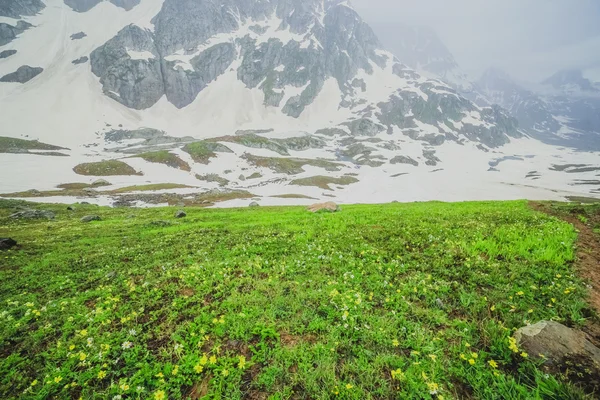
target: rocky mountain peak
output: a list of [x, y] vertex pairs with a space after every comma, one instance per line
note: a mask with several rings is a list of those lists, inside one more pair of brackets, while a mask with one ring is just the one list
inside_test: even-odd
[[584, 77], [581, 70], [574, 69], [572, 70], [564, 70], [560, 71], [543, 81], [542, 84], [562, 92], [571, 93], [581, 92], [596, 93], [600, 93], [600, 90], [589, 80]]

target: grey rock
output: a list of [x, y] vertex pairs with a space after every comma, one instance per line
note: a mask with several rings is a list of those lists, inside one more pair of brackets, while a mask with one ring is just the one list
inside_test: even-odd
[[542, 354], [549, 363], [559, 363], [566, 357], [570, 355], [580, 355], [592, 359], [600, 368], [600, 350], [590, 342], [587, 339], [584, 333], [574, 330], [554, 321], [542, 321], [535, 324], [524, 327], [516, 331], [514, 336], [518, 346], [529, 354], [532, 358], [539, 358]]
[[391, 165], [392, 164], [407, 164], [415, 166], [419, 165], [418, 161], [406, 156], [398, 155], [400, 156], [396, 156], [390, 160]]
[[194, 70], [189, 71], [176, 66], [177, 62], [164, 61], [162, 70], [164, 81], [164, 90], [168, 100], [177, 107], [180, 108], [190, 104], [205, 87], [223, 73], [229, 66], [237, 56], [234, 45], [230, 43], [221, 43], [207, 49], [189, 61]]
[[423, 156], [428, 160], [424, 163], [429, 166], [436, 166], [441, 160], [434, 154], [436, 154], [435, 150], [423, 150]]
[[17, 53], [17, 50], [11, 49], [13, 50], [5, 50], [1, 52], [0, 53], [0, 59], [8, 58], [9, 57]]
[[120, 208], [133, 207], [135, 206], [135, 202], [132, 200], [120, 198], [119, 199], [113, 202], [112, 205], [113, 208]]
[[349, 136], [348, 132], [343, 129], [337, 128], [328, 128], [324, 129], [316, 130], [315, 134], [323, 135], [328, 136]]
[[55, 218], [55, 214], [53, 212], [45, 210], [37, 210], [25, 209], [27, 210], [20, 211], [10, 215], [10, 218], [17, 219], [46, 219], [50, 220]]
[[[152, 33], [134, 25], [129, 25], [122, 29], [116, 36], [100, 47], [94, 50], [89, 57], [93, 73], [100, 78], [100, 82], [103, 86], [103, 90], [106, 95], [130, 108], [139, 109], [147, 108], [156, 103], [164, 93], [164, 82], [157, 50], [153, 41]], [[153, 57], [146, 60], [132, 59], [127, 52], [128, 49], [135, 51], [145, 51], [151, 53]]]
[[24, 21], [18, 21], [15, 26], [5, 23], [0, 23], [0, 47], [9, 43], [26, 30], [34, 26]]
[[77, 12], [86, 12], [90, 10], [98, 4], [104, 0], [64, 0], [64, 3], [70, 7], [72, 9]]
[[76, 32], [78, 33], [73, 34], [70, 36], [71, 40], [79, 40], [87, 36], [88, 35], [83, 32]]
[[243, 175], [240, 175], [238, 179], [241, 181], [245, 181], [246, 179], [247, 178]]
[[[82, 13], [86, 12], [90, 10], [104, 0], [64, 0], [64, 3], [73, 9], [74, 11]], [[140, 0], [108, 0], [113, 4], [118, 7], [125, 9], [126, 11], [130, 10], [140, 3]]]
[[110, 186], [111, 184], [107, 180], [103, 179], [99, 179], [92, 182], [92, 186], [96, 187], [105, 186]]
[[95, 221], [101, 221], [101, 218], [97, 215], [89, 215], [81, 218], [80, 221], [84, 223], [87, 223]]
[[260, 206], [259, 203], [255, 202], [251, 202], [249, 205], [249, 207], [258, 207]]
[[183, 218], [187, 216], [187, 214], [182, 210], [180, 210], [175, 213], [175, 218]]
[[111, 3], [118, 7], [122, 8], [127, 11], [129, 11], [139, 4], [141, 0], [109, 0]]
[[324, 203], [320, 203], [314, 204], [308, 207], [308, 211], [312, 212], [313, 213], [322, 213], [320, 212], [329, 213], [337, 212], [341, 211], [341, 208], [336, 203], [332, 202], [326, 202]]
[[350, 122], [344, 123], [350, 130], [352, 136], [374, 136], [385, 130], [383, 126], [375, 123], [371, 120], [366, 118], [362, 118]]
[[43, 72], [43, 68], [37, 67], [32, 67], [25, 65], [18, 68], [15, 72], [5, 75], [1, 79], [0, 77], [0, 82], [10, 82], [25, 83], [32, 79], [38, 75]]
[[86, 56], [82, 56], [84, 57], [81, 57], [72, 61], [72, 64], [77, 65], [85, 63], [90, 59]]
[[0, 16], [12, 18], [19, 18], [22, 16], [31, 16], [35, 15], [45, 8], [45, 6], [43, 2], [39, 0], [4, 0], [0, 2]]
[[0, 250], [7, 250], [17, 245], [17, 242], [11, 238], [0, 238]]
[[65, 209], [67, 209], [67, 211], [75, 211], [75, 208], [73, 206], [69, 206]]

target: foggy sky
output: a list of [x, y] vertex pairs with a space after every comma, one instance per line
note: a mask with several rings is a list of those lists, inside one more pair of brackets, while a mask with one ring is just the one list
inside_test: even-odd
[[499, 67], [518, 79], [539, 82], [560, 69], [577, 68], [586, 70], [586, 75], [600, 81], [600, 0], [350, 0], [355, 9], [379, 36], [389, 35], [383, 42], [388, 42], [397, 22], [410, 25], [425, 25], [435, 30], [452, 53], [463, 70], [473, 78], [478, 78], [484, 70], [491, 66]]

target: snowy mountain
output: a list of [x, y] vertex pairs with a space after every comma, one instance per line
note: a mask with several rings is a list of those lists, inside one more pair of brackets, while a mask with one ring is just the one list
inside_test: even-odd
[[[336, 197], [341, 201], [381, 201], [394, 199], [479, 198], [492, 195], [489, 186], [504, 185], [499, 195], [520, 198], [533, 158], [513, 153], [530, 147], [546, 164], [553, 149], [524, 137], [515, 119], [499, 106], [480, 107], [462, 95], [466, 88], [456, 83], [461, 79], [454, 58], [427, 33], [407, 34], [402, 45], [414, 49], [423, 46], [434, 54], [401, 62], [383, 47], [377, 37], [346, 0], [63, 0], [5, 0], [0, 8], [0, 108], [3, 112], [0, 147], [0, 165], [19, 171], [0, 186], [0, 192], [16, 192], [29, 188], [44, 189], [84, 180], [91, 182], [98, 176], [111, 176], [112, 189], [144, 183], [175, 183], [186, 186], [183, 191], [220, 190], [249, 193], [270, 203], [279, 202], [292, 191], [314, 198]], [[490, 176], [517, 158], [522, 163], [516, 171]], [[94, 188], [85, 191], [87, 197], [106, 198], [116, 194]], [[42, 198], [83, 193], [54, 191], [26, 196]], [[41, 179], [32, 157], [42, 157], [46, 175]], [[561, 180], [546, 178], [569, 190], [570, 177], [561, 172]], [[536, 196], [558, 193], [544, 188]]]
[[532, 85], [534, 89], [528, 89], [517, 83], [508, 75], [500, 71], [491, 69], [484, 74], [477, 84], [481, 91], [492, 103], [500, 105], [510, 111], [511, 115], [518, 119], [520, 127], [530, 135], [551, 144], [563, 145], [588, 150], [600, 150], [600, 93], [592, 82], [583, 78], [581, 71], [562, 71], [545, 80], [539, 85]]

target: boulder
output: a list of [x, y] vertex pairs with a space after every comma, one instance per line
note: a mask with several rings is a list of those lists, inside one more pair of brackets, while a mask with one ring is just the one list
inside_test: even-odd
[[50, 220], [55, 218], [55, 214], [53, 212], [45, 210], [34, 210], [29, 209], [20, 211], [10, 215], [10, 218], [17, 219], [48, 219]]
[[90, 215], [82, 217], [80, 221], [86, 223], [88, 223], [94, 221], [101, 221], [101, 219], [99, 216], [95, 215]]
[[342, 210], [340, 208], [336, 203], [332, 202], [327, 202], [323, 203], [320, 203], [314, 204], [308, 207], [308, 211], [315, 213], [322, 212], [337, 212]]
[[600, 350], [589, 341], [584, 333], [567, 327], [559, 323], [551, 321], [542, 321], [535, 324], [518, 329], [514, 336], [520, 349], [526, 352], [531, 358], [544, 360], [545, 367], [550, 370], [563, 372], [567, 370], [576, 373], [592, 374], [590, 376], [600, 377]]
[[0, 250], [7, 250], [17, 245], [17, 242], [14, 240], [10, 238], [0, 238]]
[[43, 72], [43, 68], [39, 67], [31, 67], [27, 65], [22, 65], [24, 66], [19, 67], [15, 72], [7, 74], [0, 78], [0, 82], [6, 82], [25, 83], [32, 79], [38, 75]]
[[96, 187], [103, 186], [110, 186], [111, 184], [107, 181], [104, 179], [98, 179], [92, 183], [92, 186]]
[[183, 218], [187, 216], [186, 212], [182, 210], [180, 210], [175, 213], [175, 218]]
[[67, 211], [75, 211], [75, 208], [72, 206], [68, 206], [67, 209]]
[[255, 202], [251, 202], [249, 205], [249, 207], [259, 207], [259, 203], [258, 203], [254, 201]]
[[132, 201], [127, 199], [120, 198], [118, 199], [112, 203], [112, 207], [117, 208], [133, 207], [136, 204]]
[[70, 36], [71, 40], [78, 40], [82, 39], [87, 36], [84, 32], [79, 32], [75, 33]]
[[77, 65], [85, 63], [89, 60], [87, 56], [83, 56], [81, 57], [76, 59], [72, 61], [72, 64]]

